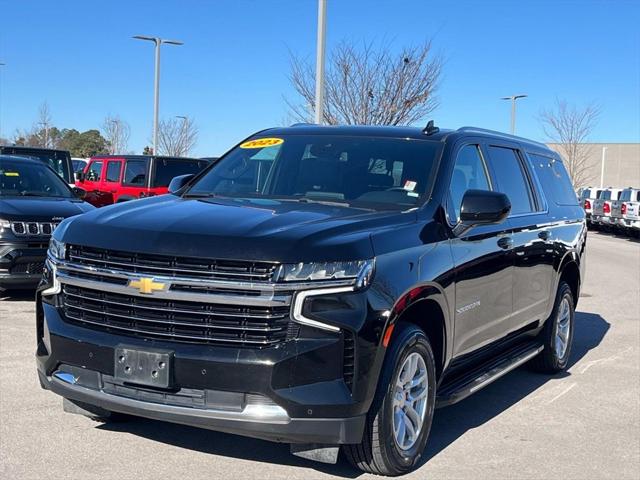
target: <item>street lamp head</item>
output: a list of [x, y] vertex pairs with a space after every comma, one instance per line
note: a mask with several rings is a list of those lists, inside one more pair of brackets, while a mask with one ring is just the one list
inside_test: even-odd
[[161, 43], [165, 44], [178, 45], [183, 45], [184, 43], [180, 41], [174, 40], [166, 40], [162, 39], [161, 42]]
[[500, 98], [503, 100], [515, 100], [520, 98], [524, 98], [528, 96], [527, 94], [518, 94], [520, 95], [515, 95], [503, 97]]
[[137, 39], [151, 41], [156, 42], [156, 38], [154, 37], [147, 36], [141, 35], [136, 35], [131, 38]]

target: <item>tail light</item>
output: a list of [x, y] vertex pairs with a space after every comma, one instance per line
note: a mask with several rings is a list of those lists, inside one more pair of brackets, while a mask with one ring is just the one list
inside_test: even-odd
[[589, 200], [584, 200], [584, 209], [591, 209], [591, 204]]
[[626, 203], [622, 203], [621, 208], [621, 213], [622, 215], [626, 215], [627, 211], [627, 205]]
[[603, 213], [605, 214], [609, 214], [611, 212], [611, 208], [609, 203], [607, 202], [605, 202], [603, 206]]

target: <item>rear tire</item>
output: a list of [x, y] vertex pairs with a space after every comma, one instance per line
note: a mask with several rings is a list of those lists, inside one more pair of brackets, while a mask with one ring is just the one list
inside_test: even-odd
[[575, 304], [572, 291], [567, 282], [561, 281], [558, 287], [554, 307], [550, 317], [546, 321], [540, 336], [544, 347], [543, 351], [531, 360], [530, 365], [533, 370], [543, 373], [556, 373], [566, 369], [569, 361], [575, 325]]
[[343, 446], [343, 450], [351, 464], [365, 472], [381, 475], [392, 476], [402, 475], [411, 471], [417, 466], [424, 451], [431, 427], [436, 397], [436, 367], [433, 352], [428, 339], [423, 331], [415, 325], [407, 323], [398, 323], [393, 340], [387, 352], [376, 394], [368, 415], [361, 444]]

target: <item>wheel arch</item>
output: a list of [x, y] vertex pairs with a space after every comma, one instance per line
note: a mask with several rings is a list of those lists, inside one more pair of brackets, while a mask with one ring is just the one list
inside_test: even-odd
[[569, 286], [571, 288], [574, 299], [574, 305], [577, 305], [580, 293], [581, 284], [582, 282], [580, 268], [576, 260], [569, 255], [567, 255], [560, 266], [558, 280], [556, 288], [556, 292], [561, 281], [565, 281]]
[[394, 305], [380, 341], [382, 346], [386, 347], [393, 337], [393, 329], [399, 323], [411, 323], [421, 328], [427, 335], [434, 353], [438, 378], [440, 379], [448, 361], [452, 330], [449, 320], [449, 314], [448, 303], [444, 292], [438, 284], [428, 284], [413, 288], [400, 297]]

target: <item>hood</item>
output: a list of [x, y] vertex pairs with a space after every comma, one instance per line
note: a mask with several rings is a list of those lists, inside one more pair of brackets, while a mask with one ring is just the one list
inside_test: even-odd
[[77, 199], [34, 197], [0, 197], [0, 218], [12, 221], [36, 221], [49, 222], [56, 217], [56, 220], [73, 216], [92, 210], [94, 207], [87, 203]]
[[333, 261], [367, 259], [374, 256], [370, 233], [376, 229], [391, 229], [398, 225], [416, 222], [415, 212], [378, 212], [350, 207], [260, 199], [184, 199], [171, 194], [157, 197], [118, 204], [96, 210], [71, 221], [56, 234], [65, 243], [115, 250], [179, 256], [238, 260], [293, 262], [308, 261]]

